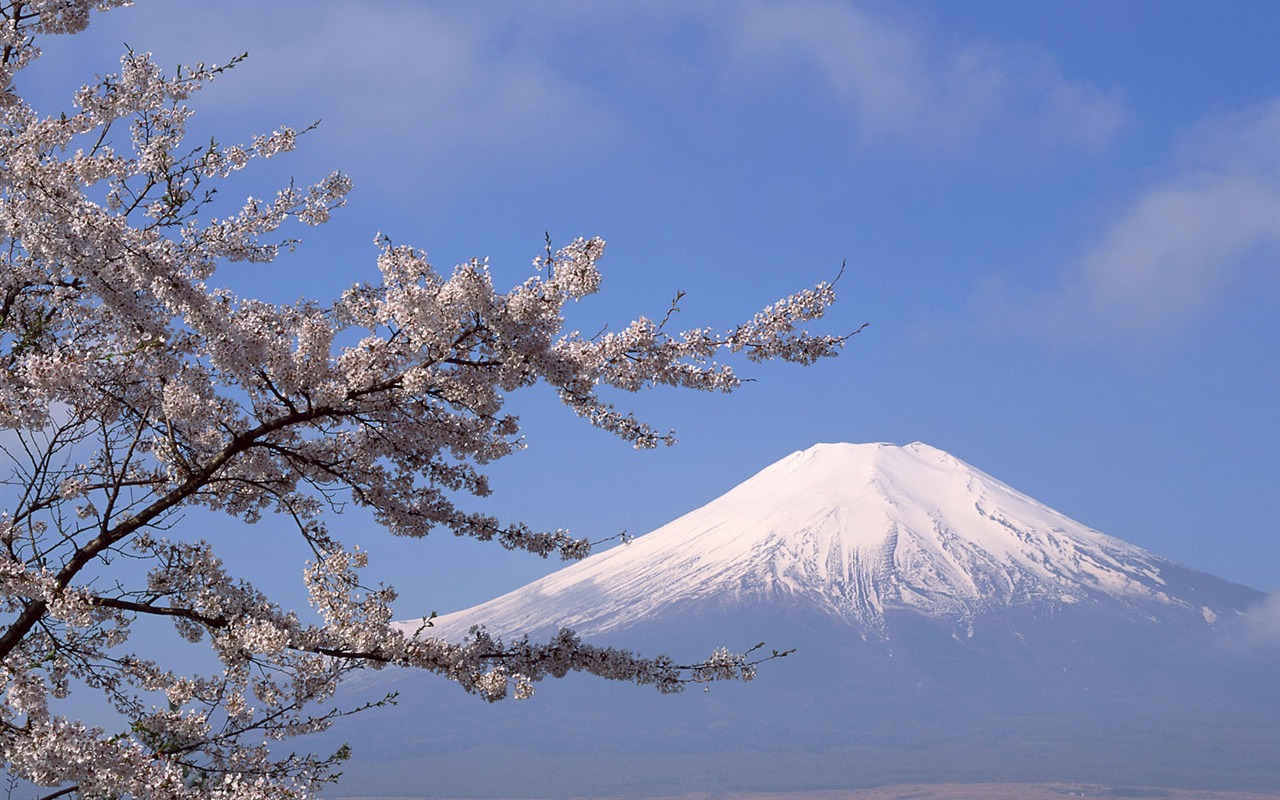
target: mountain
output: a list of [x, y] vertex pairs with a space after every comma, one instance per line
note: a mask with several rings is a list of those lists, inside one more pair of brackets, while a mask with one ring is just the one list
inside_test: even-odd
[[355, 683], [352, 699], [398, 690], [403, 700], [390, 713], [361, 715], [345, 733], [358, 753], [349, 770], [362, 795], [552, 797], [585, 796], [635, 797], [712, 790], [803, 791], [912, 782], [1065, 781], [1220, 789], [1280, 789], [1280, 642], [1275, 603], [1257, 591], [1188, 568], [1071, 520], [945, 452], [919, 444], [823, 444], [792, 454], [697, 510], [631, 542], [591, 557], [493, 601], [438, 618], [432, 635], [460, 636], [477, 623], [502, 636], [572, 628], [589, 640], [691, 659], [722, 645], [741, 650], [761, 640], [796, 653], [765, 665], [757, 681], [672, 696], [580, 677], [540, 683], [532, 700], [486, 705], [431, 677], [385, 670]]
[[437, 621], [438, 631], [464, 630], [477, 623], [501, 634], [545, 633], [564, 625], [588, 636], [626, 629], [701, 608], [727, 609], [756, 603], [807, 608], [845, 622], [867, 637], [887, 638], [886, 613], [898, 610], [949, 622], [968, 637], [973, 621], [994, 611], [1019, 608], [1049, 611], [1077, 604], [1137, 618], [1194, 619], [1210, 626], [1262, 600], [1260, 593], [1184, 567], [1071, 520], [945, 452], [918, 442], [902, 447], [885, 444], [821, 444], [782, 459], [712, 502], [624, 546], [603, 552], [505, 596]]

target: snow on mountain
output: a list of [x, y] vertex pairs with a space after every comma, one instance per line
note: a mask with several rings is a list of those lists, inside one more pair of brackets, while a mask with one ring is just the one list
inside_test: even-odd
[[698, 607], [722, 610], [754, 602], [814, 607], [875, 637], [884, 632], [886, 611], [905, 610], [952, 622], [958, 632], [972, 634], [971, 620], [985, 613], [1013, 607], [1052, 608], [1104, 605], [1138, 618], [1176, 614], [1210, 624], [1243, 606], [1213, 587], [1233, 585], [1188, 569], [1074, 521], [941, 450], [919, 443], [900, 446], [882, 444], [820, 444], [783, 458], [715, 500], [632, 542], [597, 554], [495, 600], [437, 619], [435, 633], [452, 637], [479, 623], [498, 635], [539, 634], [563, 626], [587, 635], [622, 630], [661, 614]]
[[432, 675], [394, 669], [371, 672], [346, 685], [351, 707], [398, 691], [398, 705], [356, 718], [334, 742], [360, 743], [344, 771], [363, 796], [623, 797], [768, 790], [780, 792], [913, 782], [1052, 781], [1275, 790], [1280, 784], [1280, 640], [1260, 592], [1181, 566], [1071, 520], [945, 452], [919, 444], [824, 444], [790, 455], [695, 511], [625, 545], [601, 552], [495, 600], [437, 619], [430, 634], [456, 639], [477, 623], [504, 638], [527, 633], [536, 641], [563, 625], [594, 641], [688, 662], [724, 645], [739, 651], [761, 641], [795, 653], [762, 669], [759, 680], [673, 696], [579, 675], [542, 683], [528, 702], [484, 704]]

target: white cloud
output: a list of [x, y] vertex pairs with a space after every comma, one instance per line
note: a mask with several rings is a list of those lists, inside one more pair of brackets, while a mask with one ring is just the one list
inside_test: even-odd
[[1190, 128], [1180, 139], [1175, 149], [1176, 162], [1186, 171], [1206, 170], [1253, 176], [1273, 184], [1280, 182], [1280, 98], [1272, 98], [1235, 113], [1228, 113], [1206, 118]]
[[[311, 15], [312, 41], [292, 49], [275, 49], [267, 55], [276, 74], [296, 76], [282, 89], [334, 96], [341, 104], [338, 109], [342, 119], [363, 121], [364, 135], [377, 139], [394, 137], [403, 143], [438, 154], [481, 146], [490, 154], [495, 146], [516, 145], [522, 156], [557, 142], [581, 143], [605, 124], [579, 87], [556, 75], [536, 54], [516, 44], [496, 41], [496, 30], [475, 20], [452, 16], [425, 5], [405, 4], [361, 8], [353, 27], [349, 4], [325, 5], [323, 12]], [[348, 50], [357, 57], [335, 61], [335, 51]], [[328, 47], [315, 47], [315, 42], [326, 42]]]
[[[444, 170], [461, 158], [522, 162], [553, 154], [561, 156], [591, 147], [612, 133], [612, 122], [588, 89], [557, 72], [541, 50], [546, 43], [513, 34], [513, 17], [459, 6], [400, 2], [357, 5], [331, 0], [271, 4], [240, 0], [223, 0], [217, 3], [150, 4], [98, 17], [90, 31], [102, 46], [113, 53], [124, 40], [140, 50], [153, 51], [161, 65], [196, 61], [221, 62], [246, 50], [251, 58], [199, 98], [201, 114], [222, 114], [217, 128], [227, 135], [227, 116], [243, 126], [245, 136], [279, 124], [303, 126], [320, 117], [324, 126], [306, 147], [318, 160], [329, 162], [337, 155], [346, 169], [385, 168], [387, 152], [396, 152], [399, 173]], [[75, 62], [75, 49], [58, 57]]]
[[1223, 621], [1224, 632], [1230, 637], [1226, 643], [1244, 649], [1275, 648], [1280, 645], [1280, 592], [1272, 592], [1264, 597], [1260, 602], [1234, 617], [1230, 617]]
[[1124, 122], [1125, 110], [1117, 96], [1087, 85], [1066, 80], [1047, 51], [1031, 45], [1009, 46], [975, 41], [948, 49], [904, 24], [864, 12], [851, 6], [816, 1], [738, 6], [730, 23], [733, 55], [744, 64], [771, 67], [790, 62], [816, 73], [826, 90], [853, 114], [858, 131], [866, 139], [907, 139], [919, 144], [952, 146], [983, 137], [1017, 138], [1029, 144], [1052, 142], [1099, 144], [1108, 141]]
[[1051, 319], [1060, 324], [1091, 327], [1104, 333], [1141, 334], [1167, 330], [1188, 322], [1213, 305], [1238, 279], [1249, 263], [1273, 270], [1280, 267], [1280, 101], [1274, 99], [1239, 113], [1207, 119], [1194, 127], [1176, 147], [1173, 174], [1135, 197], [1120, 217], [1067, 272], [1062, 289], [1048, 300]]
[[[624, 73], [623, 84], [648, 85], [653, 72], [728, 74], [734, 79], [775, 73], [787, 63], [817, 77], [827, 96], [850, 112], [862, 137], [946, 148], [996, 138], [998, 143], [1105, 143], [1125, 120], [1123, 105], [1110, 93], [1065, 79], [1050, 56], [1040, 48], [976, 42], [943, 45], [902, 21], [823, 1], [719, 3], [692, 2], [511, 4], [346, 3], [330, 0], [267, 4], [241, 0], [149, 5], [101, 16], [92, 29], [115, 49], [121, 41], [156, 52], [162, 65], [198, 59], [220, 61], [246, 49], [252, 56], [229, 80], [232, 90], [208, 92], [199, 105], [211, 111], [220, 100], [253, 127], [324, 119], [323, 138], [353, 169], [367, 153], [373, 162], [389, 149], [407, 159], [419, 152], [422, 164], [444, 169], [461, 156], [510, 158], [519, 161], [571, 158], [574, 153], [617, 144], [631, 98], [604, 94], [587, 71], [564, 67], [574, 60], [558, 58], [582, 39], [607, 41], [611, 74]], [[244, 97], [249, 83], [257, 108], [246, 116]], [[689, 91], [676, 83], [668, 91]]]

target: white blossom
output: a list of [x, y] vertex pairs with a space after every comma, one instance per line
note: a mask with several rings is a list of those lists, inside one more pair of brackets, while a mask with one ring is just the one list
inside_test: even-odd
[[[576, 671], [678, 692], [690, 681], [752, 678], [758, 658], [717, 649], [707, 661], [688, 664], [590, 645], [566, 630], [544, 643], [498, 640], [478, 627], [461, 643], [404, 634], [391, 623], [395, 589], [366, 582], [367, 553], [339, 542], [327, 525], [344, 506], [364, 508], [392, 535], [418, 538], [438, 529], [546, 557], [582, 558], [591, 544], [565, 530], [541, 531], [472, 510], [468, 500], [490, 493], [483, 467], [524, 447], [517, 419], [504, 411], [507, 394], [543, 383], [584, 420], [642, 448], [675, 440], [607, 400], [602, 392], [666, 387], [731, 392], [740, 382], [724, 354], [807, 363], [835, 353], [847, 336], [811, 335], [799, 326], [822, 316], [835, 297], [828, 283], [783, 299], [735, 328], [677, 331], [646, 317], [590, 339], [565, 328], [566, 305], [601, 291], [603, 239], [582, 237], [536, 260], [536, 274], [504, 293], [481, 258], [441, 272], [421, 250], [379, 238], [369, 277], [332, 300], [275, 304], [237, 295], [217, 283], [228, 262], [268, 263], [293, 242], [285, 226], [323, 224], [346, 200], [351, 181], [336, 171], [311, 187], [289, 185], [229, 209], [204, 202], [227, 176], [295, 149], [300, 133], [284, 125], [245, 144], [188, 144], [189, 100], [231, 66], [196, 66], [165, 75], [145, 53], [125, 53], [118, 71], [76, 91], [68, 113], [42, 118], [17, 94], [12, 77], [38, 55], [39, 37], [82, 31], [93, 12], [128, 4], [123, 0], [38, 0], [0, 6], [0, 412], [5, 481], [0, 519], [0, 760], [12, 775], [81, 797], [182, 798], [306, 798], [329, 777], [344, 754], [292, 755], [270, 743], [324, 729], [345, 711], [326, 711], [342, 677], [358, 668], [397, 665], [430, 671], [487, 700], [529, 697], [539, 681]], [[232, 574], [184, 513], [216, 512], [248, 525], [271, 513], [290, 521], [315, 558], [302, 571], [311, 609], [285, 609], [258, 587]], [[64, 717], [62, 698], [95, 691], [115, 710], [121, 724], [107, 730]], [[140, 618], [171, 621], [179, 639], [150, 655], [133, 651], [132, 627]], [[187, 642], [209, 648], [220, 666], [208, 674], [183, 672], [161, 661]]]

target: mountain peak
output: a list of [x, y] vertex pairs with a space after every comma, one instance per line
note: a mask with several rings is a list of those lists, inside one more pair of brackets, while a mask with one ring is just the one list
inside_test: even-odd
[[1105, 605], [1136, 617], [1155, 617], [1167, 612], [1211, 620], [1232, 608], [1200, 606], [1207, 598], [1182, 584], [1212, 579], [1076, 522], [943, 451], [917, 441], [908, 445], [824, 443], [787, 455], [711, 502], [627, 544], [594, 555], [512, 593], [437, 621], [443, 636], [482, 623], [497, 634], [542, 633], [565, 625], [585, 635], [623, 629], [677, 610], [701, 607], [720, 609], [752, 603], [810, 606], [874, 636], [884, 633], [886, 612], [903, 610], [946, 620], [963, 630], [980, 614], [1020, 605], [1047, 610], [1079, 604]]

